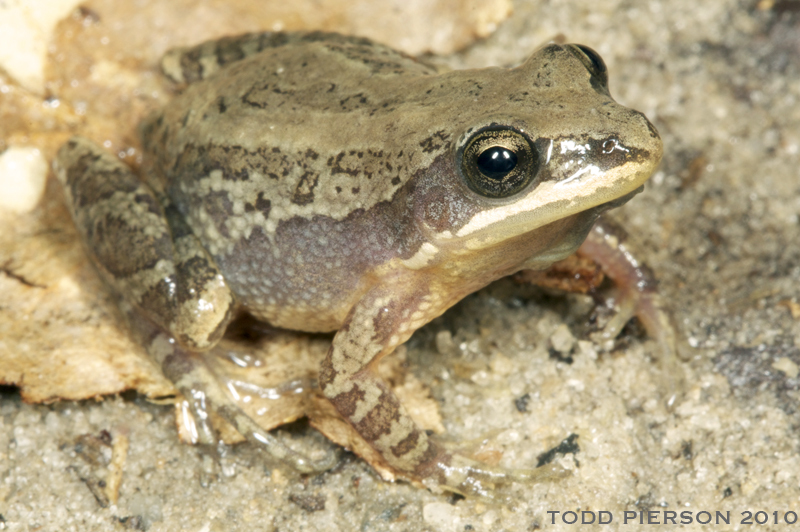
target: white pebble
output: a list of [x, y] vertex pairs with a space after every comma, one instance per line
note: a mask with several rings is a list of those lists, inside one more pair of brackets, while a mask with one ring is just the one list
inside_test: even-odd
[[20, 213], [28, 212], [35, 207], [39, 201], [44, 190], [47, 173], [47, 162], [39, 150], [31, 147], [10, 147], [0, 155], [0, 208]]

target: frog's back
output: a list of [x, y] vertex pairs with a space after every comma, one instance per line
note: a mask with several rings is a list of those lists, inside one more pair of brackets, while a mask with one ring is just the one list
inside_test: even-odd
[[[166, 64], [185, 66], [177, 78], [191, 81], [203, 76], [203, 70], [212, 73], [192, 84], [163, 110], [151, 116], [142, 127], [145, 150], [152, 176], [164, 187], [188, 220], [218, 220], [222, 224], [252, 227], [256, 222], [270, 232], [288, 218], [324, 215], [340, 221], [359, 208], [367, 209], [379, 202], [390, 200], [416, 168], [427, 166], [436, 153], [401, 148], [413, 144], [387, 141], [410, 132], [400, 130], [397, 118], [409, 102], [405, 80], [435, 79], [433, 68], [389, 48], [363, 39], [331, 34], [270, 34], [278, 41], [256, 52], [225, 65], [226, 57], [236, 57], [265, 44], [237, 42], [239, 54], [219, 42], [206, 44], [165, 59]], [[202, 206], [212, 200], [226, 204], [225, 213], [201, 212]], [[423, 129], [412, 132], [422, 141], [431, 134]], [[249, 219], [237, 222], [235, 218], [241, 215]], [[265, 39], [253, 34], [252, 40]]]
[[[214, 42], [166, 56], [165, 64], [178, 80], [191, 83], [183, 93], [142, 125], [146, 172], [155, 188], [164, 190], [216, 261], [246, 307], [275, 323], [276, 308], [300, 304], [289, 300], [313, 284], [317, 298], [342, 301], [338, 315], [350, 304], [332, 292], [355, 295], [359, 273], [373, 264], [338, 266], [343, 257], [368, 257], [374, 262], [394, 253], [397, 245], [404, 245], [390, 227], [383, 231], [371, 207], [390, 201], [418, 167], [434, 156], [383, 140], [396, 134], [396, 106], [405, 104], [403, 79], [432, 78], [435, 69], [384, 46], [359, 38], [314, 33], [310, 34], [276, 34], [265, 44], [263, 34]], [[329, 265], [349, 274], [319, 278], [318, 266]], [[312, 329], [332, 328], [323, 324]]]
[[[197, 47], [172, 52], [164, 58], [165, 69], [175, 79], [190, 83], [183, 93], [146, 121], [142, 128], [145, 152], [154, 161], [157, 177], [163, 182], [189, 184], [208, 176], [213, 170], [219, 170], [224, 180], [260, 182], [259, 191], [291, 197], [295, 205], [308, 207], [343, 203], [350, 211], [353, 200], [369, 203], [371, 188], [389, 192], [380, 176], [391, 180], [404, 172], [390, 170], [404, 167], [401, 154], [396, 162], [384, 149], [391, 125], [397, 125], [398, 108], [406, 104], [407, 87], [403, 79], [417, 79], [437, 74], [433, 68], [392, 49], [361, 38], [315, 32], [255, 34], [206, 43]], [[322, 188], [329, 196], [314, 203]], [[364, 201], [352, 196], [359, 187]]]
[[333, 54], [327, 58], [339, 62], [345, 61], [344, 69], [350, 70], [359, 63], [367, 67], [365, 71], [368, 75], [391, 76], [431, 72], [431, 68], [412, 57], [386, 46], [361, 37], [319, 31], [309, 32], [257, 32], [208, 41], [195, 46], [174, 48], [167, 52], [162, 60], [162, 67], [165, 74], [178, 84], [191, 84], [210, 77], [231, 64], [263, 52], [274, 53], [278, 56], [295, 58], [306, 54], [306, 61], [313, 60], [314, 49], [324, 49]]

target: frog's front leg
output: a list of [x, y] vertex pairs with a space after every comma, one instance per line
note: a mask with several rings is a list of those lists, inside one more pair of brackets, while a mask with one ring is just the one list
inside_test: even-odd
[[460, 493], [490, 496], [495, 486], [516, 480], [529, 481], [551, 476], [553, 471], [544, 469], [508, 471], [481, 464], [462, 456], [449, 452], [430, 438], [427, 433], [416, 425], [391, 389], [374, 371], [378, 361], [408, 339], [415, 330], [447, 308], [449, 302], [440, 301], [433, 293], [421, 290], [402, 292], [405, 286], [430, 286], [426, 283], [398, 279], [389, 281], [367, 293], [351, 311], [336, 336], [320, 371], [319, 384], [325, 395], [368, 444], [378, 451], [387, 463], [402, 476], [413, 481], [419, 481], [431, 488], [439, 487]]
[[[658, 284], [652, 271], [638, 259], [642, 255], [629, 240], [625, 230], [608, 217], [604, 216], [598, 219], [576, 253], [577, 257], [571, 256], [545, 271], [522, 270], [515, 277], [519, 282], [527, 282], [574, 292], [587, 293], [596, 289], [606, 276], [614, 282], [615, 290], [609, 301], [613, 302], [616, 312], [596, 336], [601, 341], [614, 340], [631, 318], [637, 317], [644, 326], [649, 336], [655, 340], [660, 352], [659, 360], [662, 371], [661, 385], [668, 407], [672, 405], [682, 390], [681, 370], [678, 361], [678, 344], [676, 336], [676, 328], [667, 304], [658, 289]], [[583, 264], [579, 259], [587, 259]]]
[[216, 437], [210, 425], [208, 413], [214, 410], [250, 440], [261, 443], [273, 457], [291, 462], [301, 471], [317, 471], [332, 466], [330, 457], [315, 465], [282, 445], [241, 411], [221, 387], [201, 355], [213, 348], [224, 332], [234, 309], [233, 296], [215, 263], [167, 199], [159, 197], [126, 166], [113, 156], [86, 139], [73, 138], [60, 149], [54, 167], [64, 188], [68, 206], [93, 262], [103, 278], [120, 300], [119, 306], [126, 318], [134, 336], [186, 399], [191, 415], [189, 420], [198, 443], [216, 444]]
[[605, 215], [597, 221], [584, 242], [577, 251], [578, 255], [588, 258], [599, 264], [604, 274], [613, 281], [617, 289], [617, 313], [605, 326], [602, 332], [603, 339], [614, 339], [630, 319], [635, 316], [641, 321], [650, 337], [657, 341], [660, 353], [659, 361], [662, 369], [663, 378], [662, 385], [668, 405], [672, 405], [681, 391], [682, 383], [679, 361], [675, 325], [667, 305], [658, 290], [657, 282], [652, 270], [636, 258], [640, 255], [628, 240], [628, 236], [625, 230]]

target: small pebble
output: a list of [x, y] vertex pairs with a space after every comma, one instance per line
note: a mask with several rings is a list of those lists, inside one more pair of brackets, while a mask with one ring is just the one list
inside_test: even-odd
[[31, 147], [10, 147], [0, 155], [0, 208], [19, 213], [28, 212], [36, 206], [40, 199], [44, 190], [47, 173], [47, 162], [39, 150]]

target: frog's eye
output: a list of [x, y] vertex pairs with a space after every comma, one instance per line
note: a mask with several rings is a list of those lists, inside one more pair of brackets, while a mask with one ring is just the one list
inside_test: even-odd
[[587, 46], [579, 44], [574, 44], [572, 45], [567, 45], [569, 50], [577, 57], [580, 59], [592, 76], [598, 78], [602, 83], [607, 84], [608, 78], [607, 68], [602, 58], [591, 48]]
[[483, 151], [478, 157], [476, 162], [479, 172], [489, 179], [500, 180], [507, 176], [516, 167], [518, 160], [516, 153], [502, 146], [493, 146]]
[[460, 156], [460, 166], [467, 185], [473, 191], [483, 196], [493, 198], [504, 198], [515, 194], [524, 189], [533, 179], [538, 171], [539, 159], [535, 148], [526, 136], [513, 129], [507, 128], [489, 128], [477, 132], [466, 144]]

